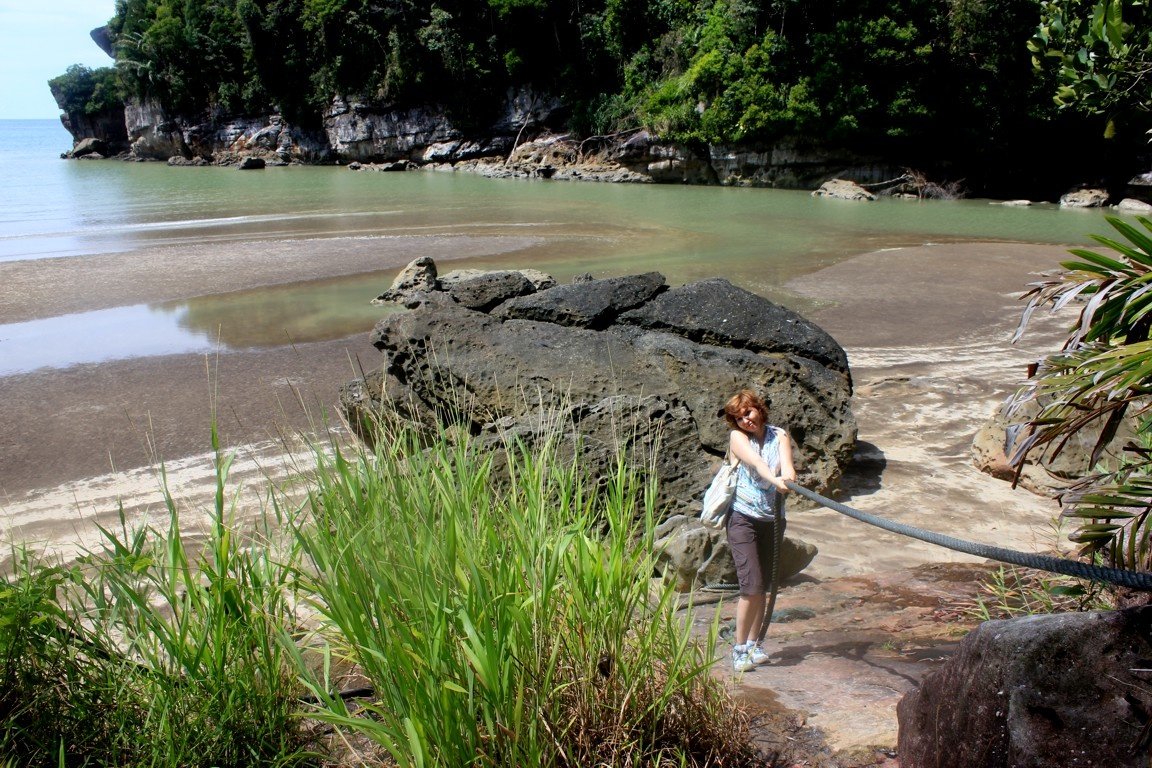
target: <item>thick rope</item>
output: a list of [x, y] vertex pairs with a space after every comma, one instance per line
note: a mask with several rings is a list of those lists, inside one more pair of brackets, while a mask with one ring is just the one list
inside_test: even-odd
[[1057, 573], [1093, 581], [1110, 583], [1142, 591], [1152, 591], [1152, 573], [1126, 570], [1089, 564], [1072, 560], [1028, 553], [966, 541], [893, 521], [860, 511], [820, 495], [793, 482], [786, 482], [791, 490], [828, 508], [855, 519], [886, 530], [960, 552], [1014, 565]]
[[766, 604], [765, 611], [756, 640], [758, 645], [762, 643], [767, 634], [772, 618], [779, 589], [780, 575], [780, 561], [784, 531], [786, 527], [785, 506], [785, 496], [777, 493], [777, 506], [776, 519], [773, 524], [773, 543], [772, 554], [773, 560], [771, 568], [769, 597]]

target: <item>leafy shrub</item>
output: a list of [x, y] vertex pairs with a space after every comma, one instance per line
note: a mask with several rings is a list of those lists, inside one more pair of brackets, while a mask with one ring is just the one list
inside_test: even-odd
[[123, 104], [123, 94], [116, 70], [110, 67], [104, 67], [93, 70], [78, 63], [69, 67], [64, 74], [50, 80], [49, 87], [60, 109], [68, 113], [75, 114], [95, 115], [107, 110], [119, 107]]

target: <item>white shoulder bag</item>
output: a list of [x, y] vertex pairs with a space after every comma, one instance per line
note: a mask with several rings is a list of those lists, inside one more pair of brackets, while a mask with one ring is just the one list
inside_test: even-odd
[[715, 529], [721, 529], [725, 527], [732, 505], [736, 491], [737, 479], [737, 471], [739, 467], [739, 461], [730, 461], [731, 455], [730, 450], [726, 455], [723, 464], [711, 482], [704, 495], [701, 521], [704, 526]]

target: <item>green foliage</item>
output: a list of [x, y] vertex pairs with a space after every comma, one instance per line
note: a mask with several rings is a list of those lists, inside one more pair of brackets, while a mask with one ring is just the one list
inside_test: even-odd
[[[1150, 569], [1152, 565], [1152, 525], [1152, 417], [1152, 333], [1152, 221], [1140, 216], [1137, 226], [1117, 217], [1107, 218], [1123, 240], [1097, 235], [1092, 237], [1108, 250], [1104, 253], [1081, 248], [1069, 251], [1078, 258], [1062, 263], [1066, 271], [1058, 277], [1037, 283], [1025, 296], [1029, 301], [1016, 336], [1022, 333], [1034, 308], [1045, 305], [1058, 309], [1077, 299], [1081, 308], [1062, 350], [1045, 358], [1035, 378], [1017, 394], [1017, 403], [1035, 401], [1041, 407], [1012, 460], [1020, 464], [1032, 450], [1045, 450], [1057, 455], [1074, 435], [1088, 428], [1101, 429], [1090, 460], [1099, 472], [1084, 479], [1064, 496], [1064, 515], [1080, 522], [1072, 540], [1083, 543], [1085, 553], [1102, 552], [1119, 567]], [[1111, 467], [1101, 461], [1102, 452], [1127, 417], [1138, 422], [1138, 439], [1126, 446], [1125, 458]]]
[[192, 114], [211, 109], [233, 111], [263, 108], [265, 104], [241, 102], [241, 94], [255, 92], [246, 86], [249, 79], [249, 48], [235, 0], [118, 0], [115, 15], [109, 24], [115, 47], [117, 68], [128, 91], [137, 97], [154, 99], [173, 112]]
[[[509, 88], [525, 87], [562, 98], [573, 130], [591, 135], [643, 128], [689, 144], [766, 144], [786, 138], [809, 137], [869, 152], [898, 146], [905, 164], [946, 155], [982, 159], [998, 170], [1023, 143], [1041, 153], [1038, 131], [1053, 110], [1049, 94], [1057, 74], [1036, 78], [1025, 42], [1038, 28], [1037, 0], [901, 0], [897, 2], [833, 0], [818, 5], [797, 0], [512, 0], [416, 2], [412, 0], [118, 0], [110, 26], [120, 78], [130, 95], [156, 99], [171, 112], [186, 114], [281, 111], [296, 123], [315, 128], [334, 97], [366, 98], [399, 106], [435, 102], [447, 106], [460, 125], [490, 126]], [[1130, 64], [1138, 60], [1136, 41], [1150, 25], [1115, 26], [1105, 15], [1100, 40], [1122, 39]], [[1088, 4], [1052, 1], [1042, 7], [1081, 10]], [[1121, 78], [1109, 93], [1128, 93]]]
[[67, 113], [93, 115], [122, 106], [123, 96], [115, 69], [108, 67], [99, 68], [94, 70], [81, 65], [71, 65], [64, 74], [50, 80], [49, 87], [60, 108]]
[[1070, 577], [1052, 575], [1027, 569], [1000, 566], [981, 586], [984, 594], [964, 609], [967, 614], [980, 621], [1015, 618], [1022, 616], [1089, 610], [1106, 610], [1112, 608], [1098, 584], [1079, 581]]
[[[166, 490], [168, 526], [132, 528], [123, 517], [77, 565], [66, 569], [17, 553], [11, 575], [0, 582], [0, 759], [12, 765], [222, 766], [316, 764], [301, 731], [305, 715], [366, 735], [399, 765], [604, 765], [673, 766], [746, 764], [751, 754], [745, 718], [711, 673], [717, 624], [701, 639], [667, 587], [652, 585], [655, 489], [642, 485], [625, 456], [609, 478], [587, 475], [560, 422], [543, 415], [544, 437], [532, 447], [511, 440], [507, 453], [481, 453], [473, 443], [399, 429], [382, 436], [378, 451], [316, 447], [316, 470], [291, 488], [268, 489], [272, 512], [254, 532], [241, 537], [227, 483], [231, 459], [216, 449], [216, 495], [201, 535], [189, 537], [188, 522]], [[372, 697], [353, 712], [335, 692], [334, 661], [371, 681]], [[315, 704], [305, 704], [301, 679], [312, 689]]]
[[1053, 99], [1058, 106], [1093, 114], [1103, 114], [1109, 117], [1109, 131], [1115, 131], [1112, 120], [1130, 111], [1148, 112], [1152, 107], [1152, 93], [1148, 86], [1148, 78], [1152, 71], [1152, 11], [1147, 0], [1045, 0], [1041, 5], [1040, 22], [1028, 44], [1036, 70], [1056, 72], [1057, 84]]
[[0, 583], [0, 724], [0, 754], [14, 764], [33, 766], [55, 765], [61, 749], [77, 762], [108, 757], [113, 763], [118, 753], [113, 735], [103, 726], [109, 712], [118, 710], [119, 673], [124, 665], [116, 663], [92, 663], [90, 653], [71, 636], [62, 593], [75, 576], [64, 569], [33, 558], [25, 551], [14, 552], [13, 572]]
[[309, 562], [307, 588], [314, 590], [332, 650], [324, 654], [352, 660], [373, 685], [376, 698], [363, 712], [351, 713], [322, 676], [310, 684], [325, 706], [316, 716], [372, 738], [401, 766], [652, 765], [730, 764], [747, 757], [744, 727], [726, 703], [720, 683], [708, 673], [714, 654], [715, 627], [702, 648], [692, 636], [691, 622], [676, 613], [669, 588], [651, 590], [653, 496], [621, 462], [614, 474], [595, 481], [585, 475], [558, 427], [539, 445], [508, 444], [509, 461], [498, 470], [492, 454], [482, 455], [467, 439], [455, 444], [440, 436], [427, 445], [408, 429], [379, 435], [374, 455], [319, 454], [318, 484], [309, 504], [314, 520], [297, 531]]
[[230, 766], [299, 764], [307, 758], [295, 717], [297, 688], [280, 638], [294, 620], [290, 603], [291, 561], [277, 562], [269, 548], [244, 546], [228, 522], [229, 509], [224, 490], [230, 459], [217, 453], [217, 500], [203, 548], [189, 546], [180, 528], [181, 518], [170, 494], [164, 492], [170, 518], [167, 530], [129, 529], [121, 513], [120, 530], [103, 530], [103, 546], [67, 570], [18, 557], [16, 572], [0, 588], [0, 751], [27, 766], [86, 765], [151, 766], [207, 765]]

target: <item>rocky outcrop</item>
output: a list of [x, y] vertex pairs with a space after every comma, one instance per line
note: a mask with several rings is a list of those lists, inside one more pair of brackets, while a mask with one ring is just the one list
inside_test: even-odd
[[811, 189], [819, 186], [828, 179], [849, 172], [856, 181], [873, 183], [898, 177], [904, 172], [900, 167], [817, 144], [801, 139], [783, 139], [771, 146], [750, 148], [746, 147], [713, 146], [709, 147], [709, 162], [720, 184], [731, 186], [772, 187], [791, 189]]
[[[345, 387], [341, 404], [351, 423], [370, 440], [373, 420], [399, 418], [439, 430], [450, 424], [497, 448], [509, 434], [532, 444], [556, 418], [581, 435], [580, 451], [592, 467], [610, 467], [622, 445], [657, 472], [660, 482], [659, 502], [666, 515], [684, 511], [697, 515], [699, 499], [727, 443], [727, 429], [718, 412], [727, 397], [741, 387], [755, 388], [770, 401], [772, 421], [788, 428], [795, 440], [802, 484], [829, 489], [852, 454], [857, 429], [848, 404], [851, 387], [844, 354], [827, 335], [797, 315], [718, 279], [671, 290], [657, 274], [588, 281], [523, 292], [530, 281], [499, 274], [482, 292], [471, 278], [449, 282], [415, 270], [402, 277], [412, 290], [395, 290], [387, 295], [413, 309], [388, 316], [376, 325], [371, 341], [386, 356], [383, 368]], [[748, 313], [781, 330], [779, 337], [747, 320]], [[693, 306], [708, 299], [715, 307]]]
[[137, 159], [165, 160], [171, 165], [197, 165], [208, 163], [219, 165], [239, 165], [247, 158], [260, 159], [267, 165], [283, 165], [290, 162], [321, 162], [334, 158], [325, 140], [289, 124], [279, 115], [189, 123], [170, 118], [155, 102], [129, 103], [126, 118], [132, 154]]
[[69, 155], [74, 158], [83, 157], [89, 155], [96, 154], [106, 157], [110, 154], [109, 146], [107, 142], [101, 139], [93, 138], [86, 138], [76, 143]]
[[280, 114], [256, 118], [235, 118], [224, 121], [198, 123], [184, 126], [183, 137], [189, 151], [195, 156], [210, 158], [218, 165], [238, 165], [247, 157], [259, 158], [267, 164], [280, 165], [293, 162], [310, 163], [330, 161], [335, 157], [322, 135], [307, 132], [287, 122]]
[[337, 97], [324, 118], [324, 127], [330, 146], [342, 160], [368, 162], [395, 159], [408, 156], [418, 149], [461, 138], [442, 108], [417, 108], [394, 110], [379, 107], [366, 102]]
[[1117, 612], [1098, 612], [1037, 616], [984, 623], [964, 639], [957, 654], [939, 670], [924, 677], [918, 690], [906, 695], [898, 706], [900, 763], [903, 768], [1049, 768], [1053, 766], [1081, 766], [1085, 768], [1135, 768], [1150, 764], [1149, 724], [1152, 720], [1152, 688], [1149, 669], [1152, 656], [1152, 606]]
[[168, 117], [158, 103], [148, 101], [130, 101], [125, 106], [124, 116], [130, 152], [138, 158], [164, 160], [174, 156], [191, 157], [192, 153], [185, 142], [182, 129], [176, 121]]
[[[1100, 434], [1100, 425], [1089, 424], [1068, 438], [1058, 455], [1050, 456], [1051, 451], [1034, 450], [1024, 463], [1018, 479], [1020, 486], [1040, 495], [1054, 497], [1065, 491], [1075, 482], [1091, 474], [1093, 469], [1091, 455]], [[1028, 420], [1037, 417], [1039, 410], [1035, 402], [1026, 402], [1009, 417], [1001, 407], [985, 422], [974, 437], [972, 447], [973, 463], [981, 471], [998, 478], [1009, 481], [1017, 480], [1016, 470], [1008, 461], [1026, 431]], [[1131, 420], [1125, 420], [1102, 454], [1106, 461], [1115, 463], [1125, 455], [1124, 447], [1135, 438], [1137, 431]]]
[[268, 163], [346, 163], [355, 170], [393, 171], [415, 169], [467, 172], [498, 178], [537, 178], [634, 183], [712, 184], [809, 188], [834, 174], [848, 174], [865, 182], [893, 176], [895, 169], [842, 152], [816, 148], [798, 140], [786, 140], [767, 148], [712, 147], [705, 151], [662, 140], [645, 131], [582, 139], [550, 130], [550, 126], [563, 125], [566, 110], [558, 98], [525, 87], [509, 90], [489, 126], [464, 129], [444, 108], [434, 105], [397, 105], [351, 96], [335, 96], [323, 114], [315, 116], [319, 129], [312, 132], [290, 124], [280, 115], [191, 117], [165, 114], [156, 102], [128, 102], [122, 114], [109, 114], [107, 125], [65, 124], [77, 140], [91, 136], [108, 142], [113, 152], [129, 149], [133, 158], [168, 161], [173, 157], [233, 166], [249, 156], [261, 157]]
[[825, 182], [816, 190], [812, 192], [812, 197], [828, 197], [837, 199], [850, 200], [872, 201], [876, 199], [875, 195], [865, 189], [855, 182], [848, 180], [836, 178]]
[[[82, 157], [97, 153], [105, 157], [128, 151], [128, 137], [124, 107], [120, 105], [90, 113], [80, 109], [65, 109], [68, 102], [67, 94], [54, 83], [49, 83], [53, 98], [62, 112], [60, 119], [63, 126], [73, 137], [73, 150], [63, 153], [64, 157]], [[91, 142], [98, 142], [101, 148], [97, 150], [89, 149]], [[93, 30], [94, 40], [99, 30]]]
[[1107, 203], [1109, 196], [1106, 190], [1099, 189], [1080, 189], [1066, 193], [1060, 199], [1058, 204], [1062, 207], [1074, 208], [1097, 207], [1103, 206]]
[[1144, 201], [1132, 198], [1123, 198], [1115, 207], [1118, 211], [1148, 215], [1147, 214], [1152, 213], [1152, 205]]
[[[687, 592], [707, 586], [733, 585], [737, 583], [736, 569], [725, 535], [721, 531], [704, 527], [697, 518], [678, 514], [664, 522], [655, 532], [656, 540], [654, 545], [658, 566], [664, 579], [670, 581], [678, 592]], [[817, 555], [817, 549], [814, 545], [786, 535], [783, 539], [780, 556], [779, 581], [784, 582], [803, 571]]]

